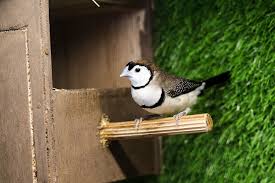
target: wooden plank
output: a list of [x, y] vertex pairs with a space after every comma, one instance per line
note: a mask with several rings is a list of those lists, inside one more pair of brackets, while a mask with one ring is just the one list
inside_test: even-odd
[[127, 177], [159, 173], [160, 161], [160, 155], [159, 140], [150, 138], [141, 140], [117, 141], [110, 144], [109, 148], [102, 148], [100, 142], [98, 129], [102, 113], [107, 114], [115, 121], [130, 119], [137, 115], [142, 115], [145, 113], [131, 100], [130, 89], [98, 89], [83, 89], [81, 90], [53, 90], [55, 133], [56, 131], [55, 146], [58, 153], [56, 154], [57, 164], [58, 182], [88, 182], [109, 182], [123, 179]]
[[25, 183], [33, 181], [32, 153], [33, 145], [31, 142], [32, 137], [31, 130], [32, 116], [31, 105], [28, 97], [29, 93], [28, 86], [27, 65], [28, 59], [26, 56], [27, 47], [26, 46], [26, 30], [17, 30], [15, 31], [8, 31], [0, 32], [0, 89], [0, 151], [0, 182], [20, 182]]
[[[48, 164], [49, 158], [46, 156], [51, 154], [53, 148], [46, 145], [46, 142], [51, 145], [51, 140], [47, 139], [47, 134], [51, 132], [46, 131], [46, 126], [50, 126], [51, 122], [50, 99], [50, 92], [52, 88], [51, 83], [51, 60], [49, 40], [49, 16], [48, 0], [41, 0], [37, 1], [27, 0], [23, 1], [19, 0], [11, 0], [7, 1], [1, 1], [0, 6], [0, 32], [24, 31], [24, 45], [20, 47], [16, 45], [5, 49], [1, 48], [0, 52], [5, 51], [8, 58], [16, 57], [18, 63], [9, 66], [14, 75], [20, 74], [20, 70], [17, 69], [18, 65], [23, 64], [25, 66], [28, 78], [21, 76], [16, 80], [11, 77], [7, 78], [8, 82], [12, 83], [16, 86], [9, 85], [1, 88], [7, 91], [13, 90], [15, 86], [20, 87], [27, 87], [28, 93], [18, 92], [22, 95], [19, 99], [17, 93], [13, 93], [14, 97], [11, 95], [9, 101], [10, 100], [21, 105], [21, 98], [26, 98], [31, 101], [32, 117], [32, 122], [28, 132], [32, 132], [33, 134], [32, 138], [25, 137], [24, 140], [29, 140], [30, 144], [34, 144], [34, 149], [32, 149], [32, 159], [24, 164], [26, 166], [34, 164], [33, 173], [32, 171], [33, 182], [48, 182], [48, 175], [53, 176], [53, 172], [48, 172]], [[8, 171], [22, 171], [20, 165], [25, 162], [21, 162]], [[2, 115], [7, 117], [5, 121], [14, 121], [13, 116], [6, 116], [8, 111], [5, 111]], [[26, 145], [24, 148], [30, 148], [29, 144], [25, 144], [18, 143], [16, 147], [21, 148]], [[24, 119], [23, 123], [29, 123], [29, 119]], [[1, 45], [10, 45], [5, 42], [1, 41]], [[2, 65], [1, 69], [6, 69], [7, 66]], [[23, 56], [20, 51], [25, 51]], [[28, 65], [26, 65], [26, 59], [28, 59]], [[17, 112], [21, 115], [21, 110]], [[17, 40], [12, 40], [16, 43], [17, 43]], [[28, 80], [28, 86], [25, 85]], [[25, 182], [23, 181], [14, 181], [17, 182]], [[17, 111], [21, 109], [16, 108]], [[3, 58], [1, 57], [1, 63]], [[22, 109], [25, 113], [24, 108]]]

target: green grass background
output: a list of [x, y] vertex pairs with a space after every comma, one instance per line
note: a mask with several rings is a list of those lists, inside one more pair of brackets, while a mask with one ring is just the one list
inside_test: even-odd
[[154, 15], [154, 38], [155, 62], [163, 69], [173, 74], [191, 79], [205, 79], [225, 71], [231, 71], [231, 81], [225, 87], [208, 89], [193, 108], [192, 113], [209, 113], [213, 116], [214, 126], [213, 132], [207, 134], [181, 135], [163, 138], [164, 156], [163, 169], [160, 176], [143, 178], [129, 181], [130, 182], [188, 183], [207, 183], [240, 182], [271, 183], [275, 182], [275, 1], [263, 1], [241, 0], [230, 1], [220, 0], [156, 0]]
[[196, 1], [184, 0], [155, 0], [154, 34], [155, 62], [168, 72], [191, 79], [205, 79], [227, 70], [231, 70], [231, 82], [221, 88], [213, 88], [205, 92], [204, 96], [200, 98], [192, 113], [210, 113], [214, 121], [214, 129], [210, 134], [188, 135], [182, 135], [164, 138], [164, 165], [162, 173], [159, 177], [148, 181], [164, 183], [196, 183], [205, 182], [209, 183], [224, 182], [264, 182], [268, 183], [275, 182], [275, 1], [263, 1], [241, 0], [237, 1], [213, 0], [200, 0]]

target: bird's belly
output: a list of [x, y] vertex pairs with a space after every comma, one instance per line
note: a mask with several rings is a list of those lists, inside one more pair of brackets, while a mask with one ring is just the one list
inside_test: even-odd
[[174, 98], [172, 98], [166, 95], [165, 101], [164, 101], [162, 105], [155, 108], [146, 108], [145, 110], [151, 113], [160, 114], [175, 114], [179, 112], [183, 111], [187, 108], [192, 106], [196, 103], [197, 99], [197, 95], [198, 96], [196, 92], [189, 92], [191, 93], [184, 94]]

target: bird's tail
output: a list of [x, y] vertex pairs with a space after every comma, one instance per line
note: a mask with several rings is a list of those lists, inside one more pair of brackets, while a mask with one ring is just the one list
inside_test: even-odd
[[211, 87], [211, 86], [224, 83], [230, 79], [230, 72], [228, 71], [226, 72], [225, 72], [215, 76], [203, 81], [204, 83], [205, 81], [205, 88]]

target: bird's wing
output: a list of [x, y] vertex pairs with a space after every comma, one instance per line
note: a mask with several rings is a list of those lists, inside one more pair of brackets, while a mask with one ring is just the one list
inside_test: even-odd
[[169, 76], [165, 78], [162, 83], [163, 83], [163, 89], [166, 91], [167, 95], [173, 98], [181, 95], [184, 94], [188, 93], [194, 90], [203, 84], [201, 83], [203, 82], [189, 80], [184, 78], [181, 78], [173, 76]]

